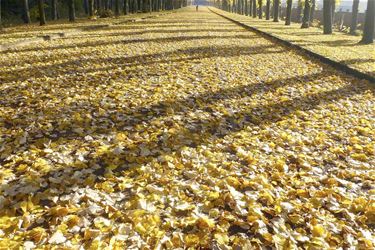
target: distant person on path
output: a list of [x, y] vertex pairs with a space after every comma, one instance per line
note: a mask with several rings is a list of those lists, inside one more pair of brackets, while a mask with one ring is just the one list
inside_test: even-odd
[[196, 7], [196, 11], [198, 11], [198, 7], [199, 5], [197, 3]]

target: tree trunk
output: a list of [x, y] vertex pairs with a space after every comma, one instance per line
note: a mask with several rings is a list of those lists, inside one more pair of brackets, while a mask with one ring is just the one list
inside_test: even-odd
[[375, 11], [375, 1], [373, 0], [368, 0], [364, 27], [362, 41], [361, 39], [361, 43], [365, 44], [369, 44], [373, 43], [374, 31]]
[[85, 14], [88, 15], [89, 13], [89, 9], [88, 11], [89, 6], [88, 8], [89, 5], [88, 0], [84, 0], [83, 3]]
[[245, 8], [244, 6], [245, 10], [245, 15], [248, 16], [249, 15], [248, 8], [248, 0], [245, 0]]
[[139, 9], [138, 4], [138, 0], [133, 0], [134, 6], [133, 4], [134, 8], [134, 12], [132, 13], [137, 13], [138, 11], [138, 7]]
[[287, 0], [286, 18], [285, 25], [289, 25], [291, 24], [291, 20], [292, 4], [292, 0]]
[[352, 13], [351, 23], [350, 30], [350, 34], [355, 35], [356, 33], [357, 26], [358, 14], [359, 0], [353, 0]]
[[309, 0], [305, 0], [304, 12], [302, 22], [301, 28], [309, 28], [310, 18], [310, 2]]
[[115, 15], [116, 17], [120, 16], [120, 0], [115, 0]]
[[270, 20], [272, 18], [273, 20], [273, 18], [274, 14], [273, 16], [274, 6], [274, 0], [272, 0], [270, 7]]
[[298, 18], [297, 22], [299, 23], [301, 22], [302, 8], [302, 1], [300, 0], [298, 0], [297, 7], [297, 18]]
[[336, 4], [336, 0], [331, 0], [331, 8], [332, 14], [331, 12], [332, 23], [334, 26], [335, 20], [335, 14]]
[[143, 10], [143, 0], [139, 0], [138, 3], [138, 10], [142, 12]]
[[253, 1], [251, 0], [249, 0], [249, 16], [253, 16], [252, 15]]
[[259, 4], [258, 8], [259, 6], [259, 13], [258, 11], [259, 16], [258, 14], [259, 19], [262, 19], [263, 13], [263, 0], [258, 0], [258, 6]]
[[96, 9], [99, 14], [100, 14], [100, 13], [102, 9], [102, 4], [101, 0], [96, 0]]
[[316, 0], [311, 0], [311, 7], [310, 14], [310, 18], [309, 23], [310, 21], [310, 26], [312, 25], [314, 18], [315, 11], [316, 7]]
[[38, 4], [39, 16], [40, 26], [42, 26], [46, 24], [46, 21], [44, 7], [44, 0], [38, 0]]
[[129, 0], [124, 0], [123, 5], [123, 11], [124, 15], [128, 15], [129, 13]]
[[0, 1], [0, 30], [1, 28], [2, 22], [1, 9], [1, 0]]
[[142, 8], [141, 9], [143, 13], [146, 13], [147, 11], [147, 4], [148, 0], [141, 0], [142, 4]]
[[332, 1], [330, 0], [323, 0], [323, 18], [324, 34], [332, 34], [332, 7], [331, 5]]
[[74, 22], [75, 20], [75, 5], [74, 0], [69, 0], [69, 20], [70, 22]]
[[273, 22], [279, 22], [279, 12], [280, 0], [274, 0], [274, 13]]
[[30, 13], [29, 8], [29, 4], [28, 0], [23, 0], [24, 10], [24, 22], [27, 23], [31, 23]]
[[266, 11], [265, 9], [266, 20], [270, 20], [270, 8], [271, 2], [270, 1], [272, 0], [267, 0], [266, 3]]
[[[152, 0], [148, 0], [149, 10], [150, 13], [152, 13]], [[181, 3], [182, 5], [182, 2]]]
[[256, 18], [257, 16], [257, 9], [256, 0], [253, 0], [253, 18]]
[[91, 17], [95, 16], [94, 15], [94, 0], [88, 0], [88, 15]]
[[[124, 0], [124, 9], [126, 5], [125, 6], [125, 1], [129, 2], [128, 3], [128, 14], [133, 13], [133, 0]], [[125, 12], [125, 9], [124, 10]]]
[[343, 31], [345, 28], [344, 23], [345, 17], [345, 13], [341, 13], [339, 25], [339, 31]]
[[51, 19], [53, 20], [57, 20], [57, 0], [51, 0]]

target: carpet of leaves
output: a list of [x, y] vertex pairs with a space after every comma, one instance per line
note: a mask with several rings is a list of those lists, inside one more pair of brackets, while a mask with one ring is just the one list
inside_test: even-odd
[[65, 38], [26, 46], [13, 51], [2, 52], [0, 59], [0, 248], [49, 249], [154, 249], [200, 248], [232, 249], [271, 247], [293, 249], [355, 248], [370, 249], [374, 247], [375, 203], [374, 137], [375, 103], [373, 85], [342, 73], [294, 51], [269, 41], [241, 28], [203, 8], [198, 12], [189, 8], [173, 14], [138, 23], [118, 25]]
[[68, 36], [70, 32], [81, 29], [92, 29], [96, 26], [114, 25], [123, 24], [130, 21], [139, 21], [143, 19], [154, 18], [161, 15], [166, 15], [174, 12], [172, 11], [162, 11], [164, 12], [143, 13], [139, 13], [127, 15], [111, 18], [97, 18], [97, 17], [88, 19], [86, 18], [77, 18], [74, 23], [67, 22], [67, 19], [61, 19], [54, 21], [48, 20], [48, 25], [43, 26], [39, 26], [39, 22], [34, 22], [30, 24], [26, 25], [17, 25], [4, 28], [0, 30], [0, 45], [9, 44], [23, 41], [26, 39], [34, 38], [47, 35], [51, 35], [59, 33], [67, 33]]
[[375, 76], [375, 44], [364, 45], [359, 43], [361, 36], [355, 36], [340, 32], [335, 32], [330, 35], [325, 35], [320, 27], [311, 27], [307, 29], [301, 29], [301, 23], [293, 23], [289, 26], [284, 25], [285, 21], [281, 20], [277, 23], [270, 20], [261, 19], [249, 17], [242, 15], [225, 12], [215, 8], [216, 11], [263, 31], [282, 39], [305, 48], [334, 60], [372, 76]]

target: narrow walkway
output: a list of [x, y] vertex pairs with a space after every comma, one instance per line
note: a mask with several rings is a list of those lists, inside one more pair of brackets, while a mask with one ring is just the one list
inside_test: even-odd
[[148, 246], [175, 249], [179, 247], [214, 248], [257, 246], [293, 246], [318, 248], [360, 246], [369, 249], [374, 241], [374, 206], [370, 199], [374, 194], [374, 139], [375, 135], [374, 88], [367, 82], [349, 76], [287, 48], [269, 41], [201, 8], [198, 13], [191, 7], [170, 15], [134, 24], [121, 24], [100, 30], [88, 31], [82, 35], [24, 47], [16, 51], [1, 52], [0, 63], [0, 246], [35, 245], [55, 245], [101, 249], [105, 247], [134, 249]]

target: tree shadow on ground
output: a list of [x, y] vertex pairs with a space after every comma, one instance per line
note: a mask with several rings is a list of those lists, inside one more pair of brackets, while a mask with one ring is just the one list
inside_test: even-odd
[[[133, 150], [126, 148], [121, 153], [115, 153], [113, 148], [104, 155], [87, 155], [85, 171], [95, 174], [95, 183], [101, 182], [111, 163], [111, 159], [119, 158], [118, 166], [115, 170], [111, 170], [115, 175], [119, 175], [130, 168], [138, 167], [157, 160], [161, 156], [166, 154], [177, 153], [184, 147], [197, 147], [215, 139], [224, 137], [241, 130], [248, 126], [259, 126], [280, 121], [298, 111], [308, 111], [316, 108], [321, 104], [331, 103], [367, 91], [375, 91], [367, 85], [359, 86], [352, 84], [323, 92], [312, 93], [280, 101], [252, 106], [244, 106], [242, 110], [229, 114], [214, 115], [211, 105], [230, 99], [239, 101], [243, 98], [248, 98], [260, 93], [263, 95], [285, 86], [302, 85], [330, 76], [330, 71], [325, 71], [314, 74], [266, 82], [261, 82], [228, 88], [223, 88], [214, 92], [197, 93], [181, 99], [161, 101], [149, 106], [130, 108], [122, 110], [121, 113], [114, 113], [108, 110], [103, 114], [98, 114], [97, 109], [99, 105], [85, 101], [67, 106], [62, 110], [55, 110], [51, 112], [43, 111], [51, 116], [43, 118], [55, 125], [61, 118], [59, 114], [66, 114], [73, 110], [86, 114], [91, 114], [92, 119], [89, 123], [80, 121], [71, 116], [64, 122], [69, 126], [63, 130], [56, 127], [43, 136], [44, 141], [66, 145], [75, 141], [84, 141], [87, 134], [95, 138], [104, 137], [117, 132], [125, 131], [132, 132], [137, 128], [141, 127], [145, 129], [155, 130], [156, 135], [153, 139], [147, 138], [135, 140], [132, 146]], [[35, 179], [30, 179], [25, 176], [18, 176], [14, 181], [0, 186], [15, 203], [19, 199], [11, 194], [20, 190], [26, 190], [31, 186], [38, 186], [35, 191], [27, 193], [35, 195], [44, 191], [48, 188], [54, 188], [58, 186], [60, 191], [59, 195], [71, 193], [75, 188], [88, 186], [81, 183], [77, 185], [76, 172], [80, 172], [84, 169], [74, 169], [69, 164], [43, 174]], [[23, 150], [38, 149], [42, 150], [45, 146], [40, 143], [40, 136], [29, 134], [27, 147], [14, 149], [21, 156]], [[198, 111], [196, 110], [206, 111], [210, 114], [205, 118], [185, 119], [188, 113]], [[184, 126], [174, 126], [175, 122], [170, 116], [170, 109], [184, 119]], [[174, 128], [174, 132], [159, 131], [155, 126], [157, 121], [167, 128]], [[141, 158], [141, 148], [147, 148], [151, 154]], [[54, 183], [53, 179], [63, 176], [63, 183]], [[2, 159], [0, 163], [5, 166], [9, 161]], [[81, 128], [80, 133], [74, 132], [77, 128]], [[140, 156], [140, 162], [133, 159]], [[41, 177], [43, 181], [43, 186], [39, 183]], [[43, 199], [53, 199], [48, 196]]]
[[349, 47], [361, 45], [356, 42], [350, 40], [340, 39], [341, 40], [327, 41], [322, 41], [321, 43], [327, 46], [334, 47], [336, 47], [349, 46]]
[[[177, 28], [186, 27], [186, 24], [182, 23], [176, 24], [176, 23], [174, 24], [154, 25], [147, 25], [147, 28]], [[123, 30], [125, 28], [130, 30], [133, 29], [141, 29], [146, 27], [142, 26], [142, 23], [139, 23], [139, 25], [135, 25], [133, 24], [124, 26], [124, 27], [119, 27], [117, 28]], [[220, 25], [222, 27], [236, 27], [236, 26], [229, 23], [223, 23], [221, 24], [217, 24]], [[111, 29], [116, 29], [116, 27], [111, 27]]]
[[305, 40], [301, 39], [297, 39], [289, 38], [285, 40], [295, 43], [301, 44], [304, 46], [319, 46], [338, 47], [347, 47], [360, 46], [362, 45], [354, 41], [348, 40], [343, 40], [325, 41], [312, 41], [307, 39]]
[[251, 22], [249, 25], [255, 28], [260, 29], [275, 30], [290, 30], [290, 27], [288, 26], [284, 26], [272, 27], [265, 25], [251, 25]]
[[325, 35], [321, 32], [322, 33], [317, 32], [303, 32], [299, 33], [293, 33], [292, 36], [310, 36]]
[[353, 59], [341, 60], [340, 63], [346, 64], [351, 65], [349, 64], [354, 64], [371, 63], [375, 63], [375, 59], [367, 58], [355, 58], [357, 59]]
[[[240, 39], [255, 39], [256, 37], [250, 34], [245, 35], [236, 35], [222, 36], [212, 35], [190, 36], [176, 36], [172, 37], [154, 38], [139, 38], [122, 40], [114, 41], [105, 41], [85, 42], [81, 44], [67, 45], [60, 45], [55, 47], [53, 46], [41, 49], [42, 48], [33, 48], [15, 50], [18, 52], [41, 51], [60, 50], [74, 48], [82, 48], [95, 47], [111, 45], [122, 44], [131, 44], [148, 42], [161, 43], [175, 42], [186, 41], [196, 40], [211, 39], [218, 39], [216, 38], [227, 39], [233, 38]], [[123, 37], [126, 37], [125, 33]], [[7, 51], [10, 52], [15, 52], [13, 51]]]
[[[137, 24], [146, 25], [148, 28], [150, 24], [151, 25], [159, 25], [159, 23], [162, 27], [165, 24], [174, 24], [178, 23], [182, 25], [187, 26], [191, 24], [193, 24], [193, 25], [205, 23], [205, 24], [222, 25], [228, 25], [229, 23], [224, 20], [225, 21], [217, 21], [217, 19], [212, 19], [212, 21], [211, 22], [209, 18], [204, 18], [198, 19], [200, 18], [195, 18], [190, 20], [182, 22], [178, 22], [180, 21], [175, 19], [165, 20], [156, 20], [158, 19], [148, 21], [144, 21], [129, 23], [131, 25]], [[121, 21], [120, 24], [122, 24]]]
[[[186, 29], [172, 30], [158, 29], [148, 30], [129, 32], [115, 32], [99, 34], [85, 34], [85, 37], [91, 37], [89, 38], [96, 37], [103, 37], [104, 35], [107, 37], [111, 37], [122, 36], [126, 37], [127, 36], [139, 35], [150, 34], [173, 33], [201, 33], [199, 32], [216, 33], [222, 32], [229, 33], [237, 33], [241, 32], [241, 30], [232, 29], [228, 29], [222, 28], [224, 29]], [[76, 38], [73, 36], [69, 36], [71, 37], [65, 38], [67, 39]]]
[[[48, 65], [44, 65], [32, 66], [32, 72], [30, 72], [30, 68], [25, 68], [18, 70], [13, 70], [3, 71], [0, 81], [5, 82], [15, 81], [19, 82], [34, 78], [54, 77], [64, 75], [72, 75], [73, 70], [75, 75], [85, 74], [97, 71], [99, 69], [90, 67], [87, 71], [87, 66], [90, 66], [94, 63], [98, 63], [102, 65], [108, 65], [98, 71], [109, 70], [117, 67], [133, 67], [139, 65], [145, 65], [165, 63], [172, 64], [179, 61], [199, 60], [216, 57], [220, 57], [229, 58], [234, 56], [264, 54], [280, 53], [286, 50], [270, 45], [260, 45], [258, 46], [240, 46], [196, 47], [168, 52], [162, 53], [150, 54], [131, 56], [123, 56], [108, 58], [100, 58], [69, 60], [65, 62]], [[8, 95], [8, 92], [2, 92], [0, 96]], [[204, 39], [212, 38], [211, 35]], [[119, 42], [125, 45], [129, 43]], [[167, 59], [160, 59], [161, 56]], [[252, 36], [244, 36], [247, 37], [252, 38]]]

